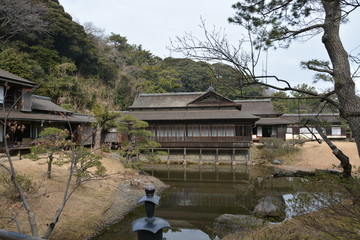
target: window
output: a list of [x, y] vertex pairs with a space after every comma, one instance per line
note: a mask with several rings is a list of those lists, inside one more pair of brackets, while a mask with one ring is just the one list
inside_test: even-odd
[[271, 129], [271, 135], [276, 136], [277, 134], [277, 129], [274, 125]]
[[204, 137], [208, 137], [209, 135], [209, 126], [205, 125], [201, 126], [201, 136]]
[[217, 126], [215, 125], [213, 126], [211, 126], [211, 128], [210, 132], [212, 137], [217, 137]]
[[225, 136], [225, 133], [224, 126], [218, 126], [217, 131], [219, 137], [221, 137]]
[[4, 102], [4, 86], [0, 86], [0, 104], [3, 104]]
[[300, 134], [309, 134], [310, 132], [308, 128], [303, 127], [301, 128], [300, 129]]
[[286, 133], [290, 133], [289, 134], [293, 133], [293, 128], [292, 127], [288, 127], [286, 130]]
[[193, 130], [192, 128], [193, 132], [191, 133], [193, 133], [193, 137], [199, 137], [200, 135], [200, 126], [193, 126]]
[[331, 130], [332, 136], [341, 136], [341, 127], [332, 127]]
[[167, 135], [167, 129], [166, 129], [163, 127], [159, 127], [158, 130], [157, 134], [159, 134], [156, 136], [161, 137], [166, 137]]
[[226, 133], [225, 133], [227, 137], [231, 136], [235, 136], [235, 127], [233, 126], [226, 126]]

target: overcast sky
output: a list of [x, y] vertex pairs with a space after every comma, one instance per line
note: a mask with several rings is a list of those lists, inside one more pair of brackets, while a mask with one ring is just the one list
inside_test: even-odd
[[[233, 15], [234, 11], [230, 6], [237, 1], [211, 0], [184, 0], [178, 1], [162, 0], [60, 0], [59, 1], [64, 8], [74, 19], [82, 24], [86, 22], [91, 22], [96, 26], [105, 30], [106, 34], [113, 32], [121, 35], [127, 38], [130, 44], [142, 45], [144, 49], [148, 50], [155, 55], [163, 58], [171, 56], [174, 57], [182, 57], [169, 52], [167, 48], [170, 44], [170, 39], [174, 40], [178, 36], [182, 36], [186, 33], [191, 33], [196, 36], [202, 37], [203, 33], [199, 26], [201, 22], [201, 18], [206, 21], [206, 25], [210, 28], [215, 27], [224, 29], [230, 41], [236, 44], [241, 37], [242, 31], [239, 26], [228, 23], [227, 19]], [[326, 53], [319, 36], [304, 44], [297, 43], [293, 43], [289, 49], [279, 49], [275, 51], [269, 51], [266, 66], [265, 54], [259, 65], [257, 76], [267, 69], [267, 75], [275, 75], [280, 78], [290, 81], [294, 85], [304, 82], [311, 85], [314, 74], [300, 68], [300, 62], [313, 59], [329, 60]], [[357, 25], [360, 21], [360, 16], [359, 12], [354, 12], [356, 18], [349, 23], [343, 26], [342, 37], [346, 49], [349, 52], [355, 49], [359, 52], [360, 38], [360, 34], [354, 34], [355, 29], [359, 29]], [[316, 87], [322, 90], [328, 86], [322, 84], [317, 84]]]

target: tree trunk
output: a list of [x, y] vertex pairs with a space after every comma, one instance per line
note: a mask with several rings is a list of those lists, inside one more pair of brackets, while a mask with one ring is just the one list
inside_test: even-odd
[[51, 178], [52, 162], [53, 162], [53, 154], [50, 154], [49, 157], [48, 163], [47, 174], [48, 178]]
[[349, 178], [347, 177], [351, 177], [352, 167], [351, 163], [350, 165], [349, 157], [344, 154], [341, 150], [337, 148], [335, 144], [327, 138], [327, 137], [320, 126], [320, 124], [316, 124], [315, 127], [318, 132], [322, 138], [331, 149], [333, 154], [336, 156], [341, 163], [341, 167], [343, 168], [343, 176]]
[[[327, 0], [321, 0], [325, 10], [324, 33], [322, 39], [331, 61], [333, 68], [334, 87], [339, 103], [340, 116], [347, 120], [356, 143], [359, 156], [360, 156], [360, 99], [356, 94], [355, 82], [353, 80], [351, 75], [349, 59], [348, 55], [343, 46], [341, 41], [339, 32], [341, 21], [342, 12], [340, 4], [340, 0], [329, 1]], [[349, 166], [342, 166], [345, 167], [351, 167], [349, 162]]]

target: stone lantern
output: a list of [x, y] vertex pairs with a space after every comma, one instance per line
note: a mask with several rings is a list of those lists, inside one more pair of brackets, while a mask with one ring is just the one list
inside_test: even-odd
[[145, 188], [146, 195], [142, 197], [138, 200], [138, 204], [144, 202], [145, 206], [146, 217], [135, 220], [132, 224], [132, 231], [137, 232], [138, 234], [138, 240], [163, 240], [163, 233], [162, 228], [169, 228], [170, 224], [165, 220], [160, 218], [154, 217], [155, 206], [159, 204], [160, 198], [159, 196], [154, 195], [155, 189], [154, 185], [148, 183]]

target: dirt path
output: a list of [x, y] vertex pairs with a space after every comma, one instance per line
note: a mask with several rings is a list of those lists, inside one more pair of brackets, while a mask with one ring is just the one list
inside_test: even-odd
[[[303, 170], [326, 169], [336, 169], [339, 165], [339, 161], [332, 153], [331, 149], [324, 143], [320, 144], [316, 142], [306, 142], [303, 146], [298, 154], [294, 155], [293, 158], [281, 167], [291, 170]], [[360, 160], [357, 151], [356, 144], [353, 142], [343, 142], [339, 141], [333, 143], [341, 150], [350, 158], [350, 163], [354, 166], [353, 171], [360, 166]]]

